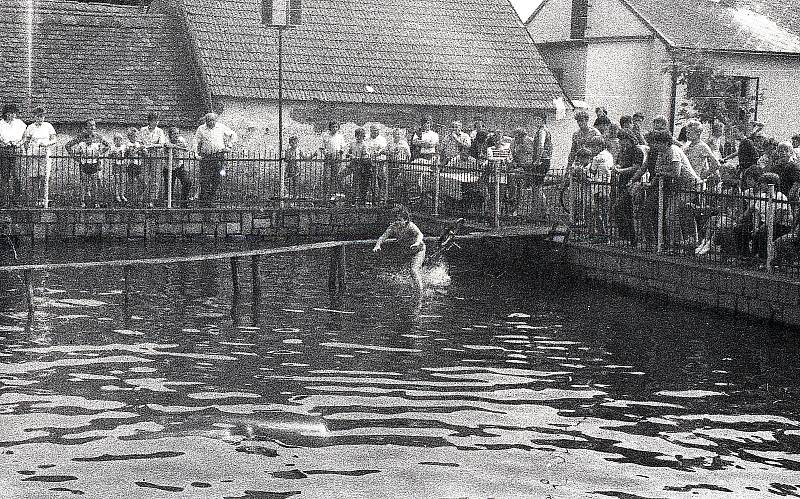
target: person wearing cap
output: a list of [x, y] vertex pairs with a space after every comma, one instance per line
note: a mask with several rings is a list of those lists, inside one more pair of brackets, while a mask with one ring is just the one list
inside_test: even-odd
[[204, 116], [204, 123], [197, 128], [195, 135], [195, 150], [200, 159], [199, 163], [200, 175], [200, 190], [199, 201], [201, 206], [209, 206], [216, 200], [217, 190], [225, 173], [225, 163], [227, 154], [231, 151], [232, 146], [237, 142], [238, 138], [237, 134], [223, 123], [218, 122], [218, 115], [214, 113], [209, 113]]
[[471, 142], [470, 136], [461, 130], [462, 124], [460, 121], [452, 121], [450, 124], [449, 134], [442, 140], [441, 151], [442, 149], [441, 160], [442, 164], [445, 165], [453, 158], [459, 155], [460, 151], [465, 148], [469, 149]]
[[52, 125], [44, 120], [45, 116], [45, 111], [43, 107], [36, 107], [33, 111], [35, 121], [27, 127], [23, 136], [23, 142], [27, 150], [29, 160], [29, 174], [33, 182], [33, 197], [37, 199], [37, 206], [42, 207], [49, 207], [49, 184], [51, 171], [50, 148], [55, 143], [56, 133]]
[[[2, 111], [2, 119], [0, 119], [0, 206], [10, 206], [12, 196], [17, 199], [21, 192], [21, 186], [15, 167], [16, 163], [17, 149], [21, 145], [26, 128], [26, 124], [18, 118], [19, 109], [16, 104], [4, 104]], [[13, 194], [9, 190], [9, 181], [13, 184]]]
[[574, 118], [578, 125], [579, 129], [573, 133], [571, 146], [567, 160], [568, 166], [571, 166], [575, 160], [575, 156], [578, 150], [586, 147], [587, 141], [593, 137], [601, 136], [601, 133], [595, 128], [589, 126], [589, 114], [584, 110], [580, 110], [575, 113]]
[[347, 142], [343, 134], [340, 129], [340, 124], [336, 121], [330, 121], [328, 124], [328, 130], [322, 135], [322, 145], [320, 149], [323, 157], [323, 196], [326, 199], [339, 190], [338, 178], [342, 157], [346, 149]]

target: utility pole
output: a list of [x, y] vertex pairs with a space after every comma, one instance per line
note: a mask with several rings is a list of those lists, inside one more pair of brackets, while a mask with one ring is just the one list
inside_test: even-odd
[[279, 197], [281, 204], [286, 196], [285, 174], [283, 152], [283, 31], [293, 26], [299, 25], [301, 20], [301, 0], [262, 0], [262, 25], [277, 28], [277, 75], [278, 83], [277, 96], [278, 118], [278, 157]]

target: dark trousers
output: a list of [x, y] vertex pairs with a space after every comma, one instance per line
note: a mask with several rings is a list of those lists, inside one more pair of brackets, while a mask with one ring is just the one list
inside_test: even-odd
[[14, 146], [9, 146], [5, 147], [0, 147], [0, 206], [10, 206], [12, 199], [19, 197], [21, 190], [21, 185], [15, 171], [16, 155], [16, 150]]
[[216, 200], [217, 193], [221, 180], [220, 172], [224, 169], [225, 163], [225, 157], [224, 153], [215, 153], [202, 157], [199, 162], [200, 176], [200, 192], [199, 201], [201, 206], [208, 206]]
[[[175, 183], [180, 180], [181, 186], [179, 201], [181, 209], [187, 207], [192, 185], [192, 183], [188, 173], [182, 166], [178, 168], [173, 168], [172, 175], [173, 201], [175, 198]], [[167, 179], [168, 173], [168, 169], [164, 168], [162, 173], [163, 175], [163, 192], [166, 199], [168, 190]]]
[[358, 203], [365, 203], [367, 199], [367, 195], [372, 186], [373, 172], [373, 165], [371, 160], [367, 159], [360, 160], [354, 160], [352, 163], [354, 177], [354, 181], [357, 195], [356, 199]]

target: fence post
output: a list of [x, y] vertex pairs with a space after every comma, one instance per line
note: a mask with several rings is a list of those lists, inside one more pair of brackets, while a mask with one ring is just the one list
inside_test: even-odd
[[435, 216], [439, 215], [440, 184], [440, 166], [437, 159], [434, 159], [433, 172], [434, 180], [433, 214]]
[[278, 169], [279, 191], [280, 207], [283, 208], [284, 206], [284, 201], [286, 197], [286, 174], [284, 164], [282, 151], [278, 151]]
[[656, 251], [659, 255], [663, 252], [664, 244], [664, 217], [665, 213], [664, 196], [664, 177], [658, 177], [658, 205], [657, 210], [658, 214], [657, 225], [657, 246]]
[[574, 177], [568, 168], [567, 174], [568, 176], [568, 205], [570, 224], [574, 226], [576, 224], [577, 206], [575, 195], [574, 183], [573, 182]]
[[493, 227], [500, 227], [500, 161], [494, 161], [494, 184], [493, 188], [494, 192], [493, 207]]
[[767, 235], [766, 248], [767, 252], [766, 259], [766, 266], [768, 274], [773, 272], [772, 264], [774, 256], [774, 245], [773, 241], [774, 233], [775, 207], [775, 184], [768, 184], [768, 201], [766, 217], [766, 226]]
[[383, 203], [385, 206], [388, 202], [389, 186], [390, 171], [389, 173], [389, 164], [388, 160], [383, 161], [383, 172], [384, 176], [383, 189], [381, 194]]
[[173, 148], [169, 146], [167, 157], [166, 188], [167, 199], [166, 204], [167, 208], [172, 208], [173, 186], [172, 176], [173, 170], [173, 163], [174, 159]]

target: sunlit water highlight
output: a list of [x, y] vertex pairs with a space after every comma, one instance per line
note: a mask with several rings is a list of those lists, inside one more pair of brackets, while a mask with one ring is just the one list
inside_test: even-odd
[[124, 307], [121, 276], [108, 269], [39, 275], [36, 320], [27, 325], [21, 285], [15, 277], [2, 282], [0, 370], [0, 497], [286, 497], [649, 497], [798, 495], [800, 476], [797, 341], [782, 332], [744, 322], [588, 289], [576, 282], [541, 282], [508, 273], [496, 278], [479, 267], [435, 265], [425, 270], [429, 290], [420, 300], [412, 291], [408, 272], [390, 257], [350, 251], [347, 296], [333, 304], [327, 295], [327, 263], [321, 254], [281, 256], [261, 263], [262, 298], [255, 308], [249, 288], [249, 267], [243, 267], [242, 292], [234, 301], [227, 262], [209, 262], [133, 270], [128, 309]]

